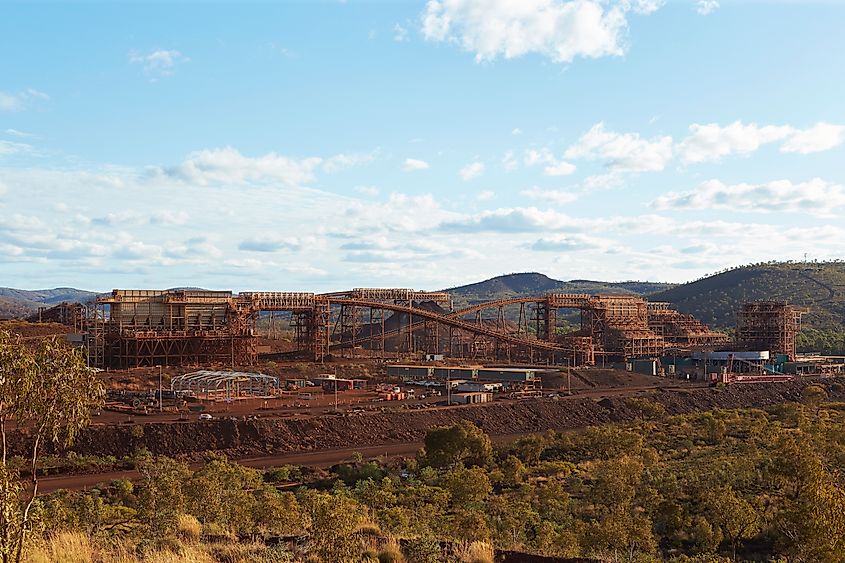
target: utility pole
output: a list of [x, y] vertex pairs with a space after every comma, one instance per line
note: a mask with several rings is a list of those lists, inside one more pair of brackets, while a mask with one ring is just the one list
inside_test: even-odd
[[162, 385], [162, 365], [159, 365], [159, 412], [163, 412], [163, 406]]
[[447, 367], [446, 389], [447, 387], [447, 406], [451, 406], [451, 388], [450, 379], [451, 369]]

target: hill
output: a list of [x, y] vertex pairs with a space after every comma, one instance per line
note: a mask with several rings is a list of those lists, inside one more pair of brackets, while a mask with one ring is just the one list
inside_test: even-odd
[[532, 273], [518, 273], [499, 276], [480, 282], [444, 290], [452, 295], [457, 308], [470, 304], [514, 297], [542, 295], [554, 291], [570, 293], [603, 293], [643, 295], [671, 288], [673, 284], [650, 282], [627, 281], [623, 282], [606, 282], [587, 280], [562, 281], [553, 279], [543, 274], [531, 272]]
[[688, 313], [715, 327], [735, 327], [735, 314], [744, 302], [762, 300], [784, 301], [794, 305], [807, 307], [809, 312], [804, 318], [804, 326], [820, 330], [843, 331], [845, 323], [845, 262], [803, 263], [786, 263], [756, 264], [733, 269], [647, 295], [649, 300], [670, 302], [683, 312]]
[[23, 290], [11, 288], [0, 287], [0, 319], [24, 317], [38, 311], [38, 307], [45, 306], [49, 307], [65, 301], [74, 302], [86, 302], [98, 294], [73, 288], [59, 288], [39, 290]]

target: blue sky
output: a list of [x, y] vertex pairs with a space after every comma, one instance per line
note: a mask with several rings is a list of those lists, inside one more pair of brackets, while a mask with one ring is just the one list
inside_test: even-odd
[[516, 271], [539, 271], [561, 279], [685, 281], [733, 265], [776, 259], [837, 259], [845, 255], [845, 59], [845, 2], [693, 0], [445, 0], [424, 2], [178, 3], [4, 2], [0, 8], [0, 168], [0, 285], [30, 288], [70, 285], [84, 288], [197, 286], [243, 290], [328, 290], [368, 285], [437, 289]]

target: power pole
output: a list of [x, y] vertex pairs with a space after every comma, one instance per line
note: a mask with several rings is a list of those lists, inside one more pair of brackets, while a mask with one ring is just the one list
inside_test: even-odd
[[163, 405], [162, 384], [162, 365], [159, 365], [159, 413], [163, 412]]

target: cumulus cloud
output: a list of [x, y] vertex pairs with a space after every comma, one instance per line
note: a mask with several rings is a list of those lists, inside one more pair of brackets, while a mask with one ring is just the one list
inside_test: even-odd
[[20, 111], [27, 108], [34, 102], [38, 100], [46, 100], [50, 98], [47, 94], [35, 89], [30, 88], [17, 92], [8, 92], [0, 91], [0, 111]]
[[176, 67], [180, 64], [190, 62], [190, 59], [177, 50], [156, 49], [148, 52], [130, 51], [128, 56], [130, 64], [136, 64], [141, 65], [146, 74], [156, 77], [160, 77], [173, 75]]
[[808, 129], [795, 131], [783, 144], [781, 148], [781, 152], [797, 153], [804, 154], [826, 151], [842, 144], [845, 139], [845, 126], [835, 125], [823, 122], [821, 122]]
[[787, 126], [759, 126], [755, 123], [745, 124], [740, 121], [736, 121], [723, 127], [716, 123], [691, 125], [689, 129], [691, 134], [678, 145], [678, 151], [684, 161], [690, 163], [695, 163], [719, 160], [721, 157], [734, 154], [746, 155], [758, 150], [761, 145], [785, 139], [793, 132], [792, 128]]
[[481, 162], [475, 161], [464, 166], [459, 172], [460, 177], [465, 181], [468, 181], [481, 175], [482, 175], [485, 169], [485, 165]]
[[[487, 201], [492, 200], [495, 196], [495, 192], [488, 190], [479, 192], [477, 196], [477, 201]], [[0, 194], [2, 194], [2, 191], [0, 191]]]
[[441, 231], [452, 232], [487, 232], [510, 233], [527, 233], [561, 229], [573, 226], [574, 222], [568, 216], [553, 210], [541, 210], [534, 207], [526, 208], [503, 208], [484, 211], [474, 215], [470, 215], [442, 222], [438, 227]]
[[719, 0], [698, 0], [696, 4], [696, 10], [699, 15], [708, 15], [713, 12], [720, 7]]
[[691, 134], [678, 145], [677, 150], [683, 160], [688, 163], [716, 161], [727, 155], [748, 155], [758, 150], [762, 145], [782, 141], [781, 152], [790, 152], [804, 154], [828, 150], [841, 144], [845, 138], [845, 127], [822, 122], [803, 130], [788, 125], [778, 126], [760, 126], [755, 123], [746, 124], [740, 121], [736, 121], [726, 126], [721, 126], [716, 123], [691, 125], [689, 129]]
[[297, 251], [303, 249], [303, 241], [296, 237], [284, 237], [264, 236], [251, 238], [244, 240], [239, 244], [238, 249], [245, 251], [271, 253], [283, 250], [292, 251]]
[[557, 159], [550, 149], [544, 147], [540, 149], [530, 149], [526, 151], [524, 162], [528, 166], [544, 165], [544, 174], [550, 176], [559, 176], [568, 175], [572, 173], [576, 170], [576, 166], [565, 161]]
[[419, 159], [407, 158], [404, 163], [403, 170], [407, 172], [414, 171], [422, 170], [430, 168], [430, 166], [428, 162]]
[[315, 172], [322, 162], [323, 158], [315, 157], [297, 159], [284, 156], [272, 152], [259, 157], [246, 157], [234, 148], [228, 147], [220, 149], [208, 149], [192, 152], [179, 166], [158, 168], [153, 171], [172, 178], [198, 185], [226, 184], [238, 185], [276, 181], [288, 186], [308, 184], [315, 179]]
[[147, 179], [166, 178], [197, 186], [248, 185], [270, 185], [280, 183], [288, 187], [308, 185], [314, 181], [318, 172], [332, 173], [374, 160], [377, 151], [359, 154], [340, 154], [326, 158], [318, 157], [295, 158], [271, 152], [255, 157], [244, 155], [233, 147], [197, 150], [191, 153], [180, 163], [174, 166], [154, 167], [147, 168]]
[[619, 133], [607, 130], [602, 121], [594, 126], [566, 151], [565, 157], [572, 159], [582, 158], [590, 160], [601, 160], [611, 172], [633, 172], [662, 171], [673, 156], [673, 142], [671, 136], [664, 136], [647, 139], [642, 138], [636, 133]]
[[659, 9], [663, 0], [523, 0], [516, 2], [509, 0], [429, 0], [422, 15], [422, 32], [426, 40], [440, 42], [445, 41], [458, 44], [465, 50], [475, 54], [476, 62], [492, 60], [500, 56], [510, 60], [533, 52], [559, 63], [569, 63], [577, 57], [592, 58], [623, 55], [626, 49], [625, 38], [629, 12], [647, 14]]
[[828, 182], [818, 177], [807, 182], [795, 183], [788, 180], [782, 180], [761, 184], [743, 184], [727, 185], [717, 180], [711, 180], [703, 183], [694, 191], [679, 193], [669, 193], [656, 199], [652, 204], [656, 209], [726, 209], [753, 212], [779, 212], [790, 211], [828, 215], [832, 210], [845, 207], [845, 188], [841, 185]]
[[530, 199], [545, 201], [549, 203], [560, 205], [573, 202], [577, 200], [578, 196], [574, 193], [562, 190], [547, 190], [534, 186], [534, 187], [521, 191], [519, 194]]

